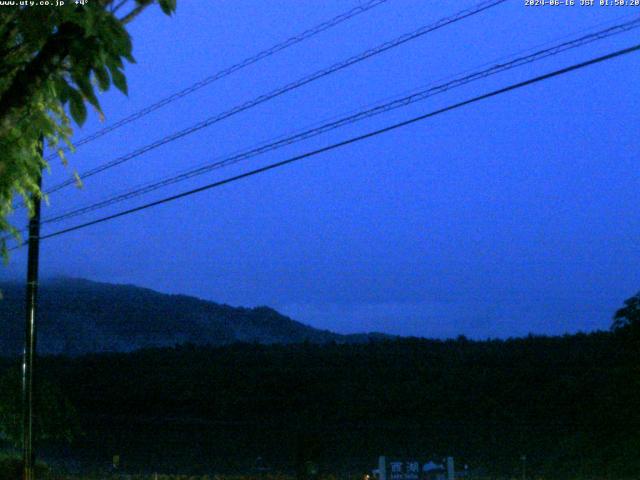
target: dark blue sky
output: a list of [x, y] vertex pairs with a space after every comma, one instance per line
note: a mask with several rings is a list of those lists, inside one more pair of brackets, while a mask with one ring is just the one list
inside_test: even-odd
[[[466, 336], [481, 338], [543, 333], [552, 334], [608, 328], [613, 310], [640, 288], [640, 251], [639, 88], [640, 54], [634, 54], [485, 101], [328, 154], [121, 219], [46, 241], [42, 245], [42, 276], [71, 275], [102, 281], [135, 284], [241, 306], [270, 305], [305, 323], [342, 332], [377, 331], [434, 337]], [[71, 189], [52, 196], [42, 215], [50, 216], [218, 158], [241, 149], [441, 80], [512, 54], [640, 13], [640, 7], [524, 7], [524, 0], [511, 1], [368, 60], [87, 180], [82, 191]], [[358, 4], [357, 0], [220, 1], [182, 0], [173, 19], [152, 10], [132, 25], [136, 65], [128, 66], [129, 98], [114, 91], [101, 96], [107, 124]], [[471, 1], [389, 0], [386, 4], [229, 77], [78, 150], [69, 160], [81, 172], [319, 69], [476, 3]], [[492, 89], [639, 42], [640, 29], [460, 88], [408, 107], [236, 165], [82, 218], [89, 219], [193, 187], [426, 112]], [[24, 276], [25, 252], [14, 253], [2, 276]], [[50, 186], [69, 176], [69, 171], [55, 161], [44, 182]], [[102, 128], [95, 115], [76, 135], [76, 139]], [[79, 218], [43, 231], [76, 224]]]

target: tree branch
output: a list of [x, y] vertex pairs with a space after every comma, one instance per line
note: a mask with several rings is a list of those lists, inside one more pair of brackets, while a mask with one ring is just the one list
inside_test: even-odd
[[113, 5], [111, 11], [113, 13], [115, 13], [123, 6], [129, 1], [127, 0], [121, 0], [117, 5]]
[[140, 14], [145, 9], [152, 4], [154, 0], [142, 0], [139, 4], [126, 15], [119, 20], [124, 24], [127, 24]]

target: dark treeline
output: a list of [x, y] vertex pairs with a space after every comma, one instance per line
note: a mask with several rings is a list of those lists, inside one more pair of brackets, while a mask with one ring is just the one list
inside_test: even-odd
[[280, 345], [236, 344], [220, 347], [183, 346], [142, 350], [131, 353], [86, 355], [78, 358], [46, 357], [39, 360], [39, 374], [58, 385], [75, 406], [84, 432], [67, 450], [99, 464], [119, 453], [126, 468], [153, 471], [196, 471], [214, 468], [248, 468], [258, 455], [271, 465], [294, 465], [296, 461], [314, 460], [327, 469], [371, 469], [380, 454], [401, 458], [438, 458], [451, 454], [474, 469], [491, 474], [509, 474], [519, 471], [521, 455], [527, 454], [528, 471], [548, 477], [634, 475], [640, 471], [640, 395], [639, 342], [629, 335], [602, 332], [559, 337], [532, 337], [502, 341], [440, 341], [411, 339], [354, 344], [310, 344]]

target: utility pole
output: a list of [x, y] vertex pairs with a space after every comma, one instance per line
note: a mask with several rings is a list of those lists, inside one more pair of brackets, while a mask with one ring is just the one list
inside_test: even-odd
[[[38, 279], [40, 222], [40, 213], [41, 201], [40, 197], [33, 196], [33, 215], [30, 219], [29, 224], [28, 255], [26, 301], [25, 343], [22, 368], [23, 412], [23, 480], [34, 480], [34, 463], [35, 457], [33, 449], [33, 405], [34, 363], [36, 351], [36, 322]], [[38, 154], [43, 155], [43, 139], [41, 136]], [[40, 189], [42, 179], [40, 173], [37, 182]]]
[[526, 455], [522, 455], [521, 457], [522, 463], [522, 480], [526, 480]]

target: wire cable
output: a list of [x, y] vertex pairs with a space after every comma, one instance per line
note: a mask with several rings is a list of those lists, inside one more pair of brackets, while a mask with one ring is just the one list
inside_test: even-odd
[[[633, 46], [623, 49], [535, 77], [444, 107], [380, 129], [339, 142], [259, 168], [171, 196], [94, 220], [50, 233], [40, 237], [40, 240], [49, 239], [98, 224], [164, 204], [230, 183], [278, 168], [367, 139], [402, 128], [441, 114], [503, 94], [515, 90], [600, 63], [635, 52], [640, 50], [640, 43]], [[26, 245], [23, 241], [23, 243], [10, 249], [14, 250]]]
[[[442, 19], [433, 24], [428, 25], [377, 46], [329, 67], [318, 71], [270, 92], [259, 96], [253, 99], [182, 130], [166, 136], [154, 142], [80, 174], [81, 179], [85, 179], [126, 162], [143, 154], [217, 123], [225, 119], [277, 97], [360, 62], [446, 26], [482, 12], [503, 3], [508, 0], [486, 0], [474, 6]], [[44, 193], [48, 195], [75, 183], [76, 179], [72, 178], [53, 187]]]
[[87, 206], [68, 211], [56, 216], [43, 219], [42, 224], [56, 223], [152, 192], [156, 190], [212, 171], [310, 138], [332, 130], [424, 100], [430, 97], [484, 78], [570, 50], [621, 33], [640, 27], [640, 16], [633, 20], [598, 31], [524, 56], [518, 57], [506, 62], [496, 64], [488, 68], [459, 77], [445, 83], [414, 92], [409, 95], [353, 114], [260, 146], [184, 172], [125, 192]]
[[[327, 30], [343, 22], [372, 9], [388, 0], [371, 0], [318, 25], [256, 54], [201, 80], [142, 109], [104, 128], [82, 138], [75, 143], [75, 148], [97, 139], [121, 127], [137, 120], [200, 89], [251, 65]], [[54, 159], [57, 154], [52, 154], [47, 157], [48, 160]], [[68, 147], [65, 151], [69, 151]]]

